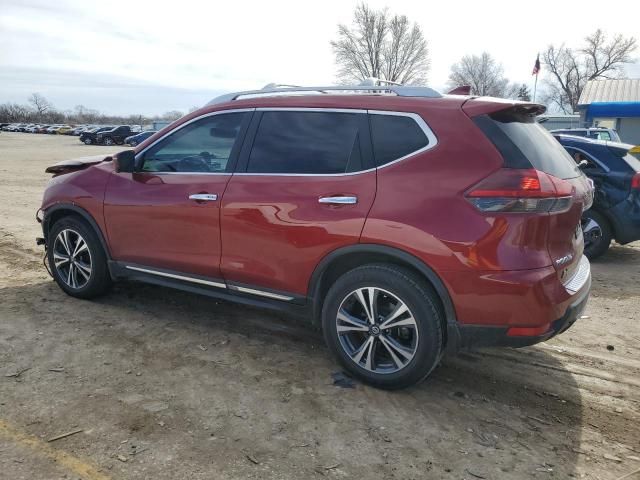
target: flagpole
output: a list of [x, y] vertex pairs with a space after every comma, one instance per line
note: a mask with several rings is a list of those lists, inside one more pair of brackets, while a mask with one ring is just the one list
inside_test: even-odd
[[536, 99], [537, 83], [538, 77], [538, 73], [536, 73], [534, 85], [533, 101], [534, 103]]

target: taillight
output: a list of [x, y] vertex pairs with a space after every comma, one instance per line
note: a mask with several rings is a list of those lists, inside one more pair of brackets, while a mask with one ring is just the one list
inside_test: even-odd
[[632, 178], [631, 184], [631, 188], [634, 189], [640, 190], [640, 173], [636, 173]]
[[526, 213], [540, 213], [549, 212], [556, 213], [568, 211], [572, 204], [575, 190], [571, 183], [535, 169], [522, 169], [502, 168], [472, 187], [465, 195], [470, 202], [478, 209], [485, 212]]

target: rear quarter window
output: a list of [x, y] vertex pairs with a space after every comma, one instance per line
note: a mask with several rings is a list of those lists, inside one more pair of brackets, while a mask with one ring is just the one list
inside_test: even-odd
[[422, 150], [429, 145], [429, 140], [423, 130], [413, 117], [409, 116], [389, 114], [369, 114], [374, 154], [377, 166], [381, 166]]

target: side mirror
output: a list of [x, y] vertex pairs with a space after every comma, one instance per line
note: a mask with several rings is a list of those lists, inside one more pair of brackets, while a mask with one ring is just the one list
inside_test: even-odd
[[124, 172], [133, 173], [135, 169], [135, 150], [125, 150], [113, 156], [113, 160], [115, 167], [115, 172]]

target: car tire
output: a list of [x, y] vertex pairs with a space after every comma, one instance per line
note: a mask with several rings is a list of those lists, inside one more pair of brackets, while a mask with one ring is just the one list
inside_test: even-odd
[[[368, 384], [382, 389], [401, 389], [415, 384], [426, 378], [437, 365], [442, 355], [443, 347], [443, 315], [439, 308], [438, 296], [430, 286], [411, 271], [395, 265], [381, 264], [363, 265], [344, 274], [330, 288], [324, 300], [322, 312], [322, 323], [324, 338], [330, 350], [347, 372]], [[371, 299], [375, 306], [371, 308]], [[371, 316], [375, 317], [371, 324]]]
[[91, 145], [93, 142], [91, 138], [85, 138], [83, 141], [84, 144], [87, 145]]
[[610, 223], [603, 215], [596, 211], [592, 210], [588, 210], [582, 214], [581, 224], [585, 244], [584, 253], [590, 260], [594, 260], [604, 254], [608, 249], [612, 240], [612, 229]]
[[137, 142], [134, 140], [132, 140], [127, 143], [132, 147], [133, 147], [137, 146]]
[[112, 283], [107, 264], [107, 257], [100, 241], [93, 228], [81, 219], [72, 216], [59, 219], [50, 229], [47, 240], [47, 258], [52, 276], [61, 289], [71, 296], [84, 299], [94, 298], [103, 294], [108, 291]]
[[106, 146], [112, 146], [114, 143], [113, 139], [109, 137], [107, 137], [103, 139], [102, 143]]

